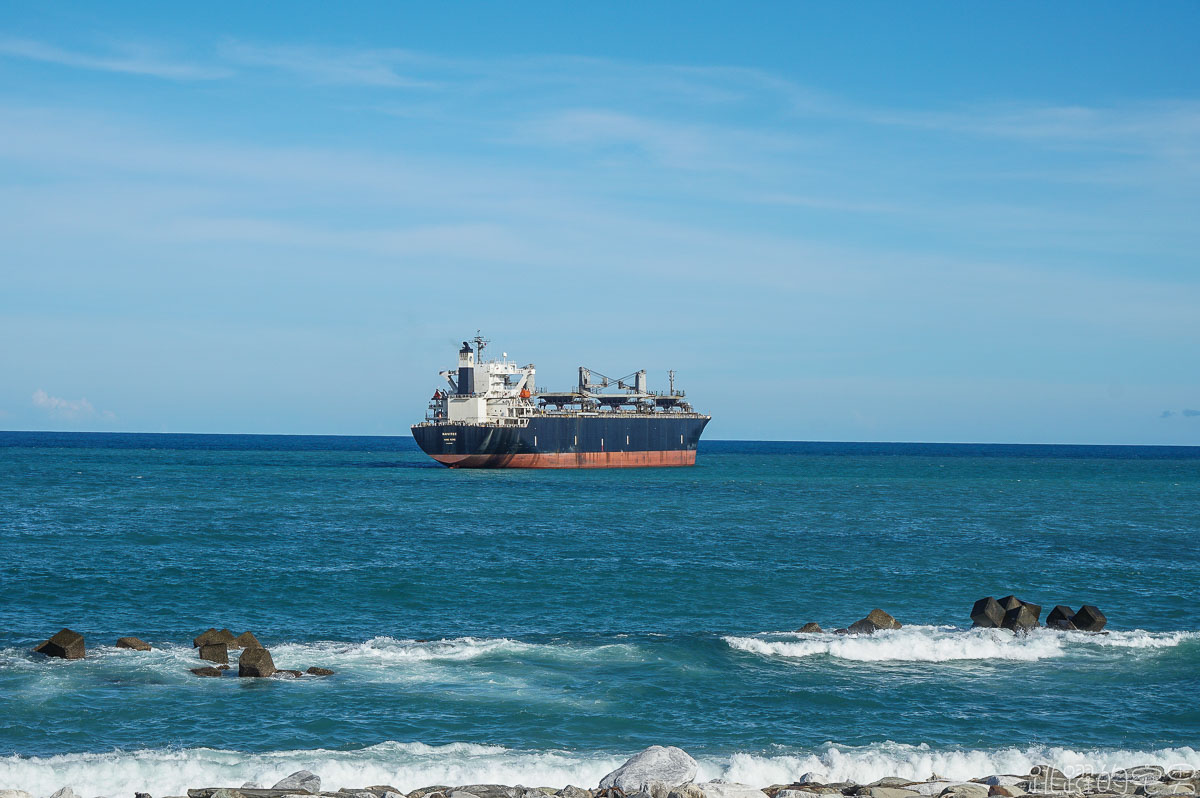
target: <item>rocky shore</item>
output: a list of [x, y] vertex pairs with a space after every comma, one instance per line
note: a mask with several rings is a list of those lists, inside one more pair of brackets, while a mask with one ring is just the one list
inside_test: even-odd
[[[717, 780], [696, 782], [697, 762], [680, 748], [653, 746], [637, 754], [590, 789], [571, 785], [559, 788], [490, 784], [424, 786], [407, 792], [390, 785], [340, 786], [336, 791], [324, 790], [320, 776], [302, 769], [269, 787], [247, 782], [239, 786], [204, 786], [187, 790], [186, 798], [423, 798], [812, 798], [842, 796], [849, 798], [999, 798], [1117, 798], [1121, 796], [1197, 796], [1200, 785], [1200, 771], [1147, 765], [1104, 773], [1066, 774], [1050, 765], [1037, 765], [1025, 774], [991, 774], [964, 781], [939, 778], [935, 773], [923, 782], [889, 776], [864, 785], [850, 782], [823, 783], [819, 774], [807, 773], [791, 783], [760, 786]], [[0, 789], [0, 798], [42, 798], [20, 790]], [[47, 798], [82, 798], [70, 785], [52, 794]], [[154, 798], [149, 793], [137, 792], [132, 784], [128, 798]]]

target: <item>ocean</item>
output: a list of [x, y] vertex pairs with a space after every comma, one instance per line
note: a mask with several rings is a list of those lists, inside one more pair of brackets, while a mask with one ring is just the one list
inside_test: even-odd
[[[0, 786], [45, 795], [69, 783], [82, 794], [180, 794], [188, 787], [272, 781], [302, 767], [320, 774], [328, 787], [491, 783], [590, 787], [629, 755], [651, 744], [678, 745], [698, 759], [702, 775], [766, 786], [814, 772], [829, 780], [1023, 773], [1039, 762], [1097, 770], [1140, 764], [1200, 766], [1200, 448], [798, 443], [704, 441], [692, 469], [450, 471], [434, 464], [408, 438], [0, 433]], [[197, 678], [193, 637], [211, 626], [254, 632], [284, 668], [330, 667], [334, 677], [262, 680]], [[1108, 634], [971, 630], [969, 613], [976, 598], [1011, 594], [1043, 606], [1097, 604], [1109, 618]], [[862, 637], [796, 634], [802, 623], [844, 627], [878, 606], [897, 617], [904, 628]], [[46, 660], [29, 649], [64, 626], [85, 634], [89, 657], [81, 661]], [[151, 652], [118, 651], [113, 644], [127, 634], [150, 641]]]

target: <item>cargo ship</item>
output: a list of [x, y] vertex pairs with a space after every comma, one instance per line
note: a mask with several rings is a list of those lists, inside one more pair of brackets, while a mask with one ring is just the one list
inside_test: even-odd
[[483, 351], [489, 342], [478, 335], [470, 342], [463, 341], [456, 368], [440, 372], [448, 386], [435, 390], [424, 421], [410, 428], [419, 447], [436, 461], [452, 468], [580, 468], [694, 466], [699, 439], [711, 417], [695, 412], [683, 392], [675, 389], [675, 372], [669, 372], [669, 390], [665, 393], [648, 391], [645, 369], [616, 380], [581, 366], [575, 390], [560, 392], [539, 391], [535, 383], [535, 365], [518, 365], [504, 353], [499, 359], [484, 360]]

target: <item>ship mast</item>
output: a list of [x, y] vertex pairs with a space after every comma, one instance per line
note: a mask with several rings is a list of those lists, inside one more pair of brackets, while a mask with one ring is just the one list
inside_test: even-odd
[[476, 335], [473, 339], [476, 349], [476, 361], [482, 363], [482, 352], [486, 345], [490, 343], [490, 340], [482, 338], [481, 331], [477, 329]]

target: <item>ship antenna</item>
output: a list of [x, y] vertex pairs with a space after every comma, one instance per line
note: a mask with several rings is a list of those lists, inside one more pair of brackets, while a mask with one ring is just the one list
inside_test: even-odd
[[482, 354], [483, 350], [490, 341], [491, 340], [485, 339], [481, 336], [481, 331], [477, 329], [477, 333], [473, 340], [476, 346], [476, 357], [479, 362], [482, 362]]
[[673, 396], [675, 395], [675, 389], [674, 385], [675, 377], [675, 370], [669, 370], [669, 375], [670, 395]]

